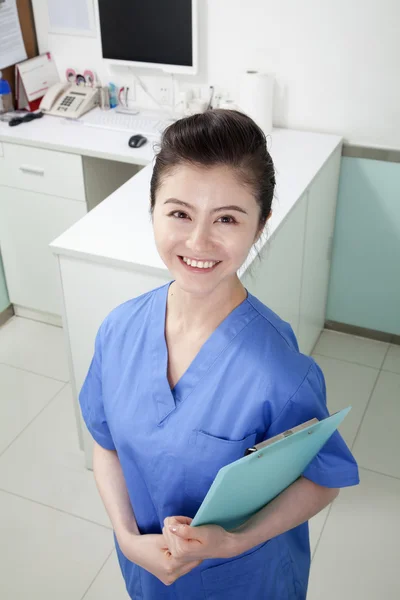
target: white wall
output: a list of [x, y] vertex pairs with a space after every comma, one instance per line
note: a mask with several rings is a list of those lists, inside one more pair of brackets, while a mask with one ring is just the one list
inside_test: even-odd
[[[233, 100], [237, 94], [238, 74], [246, 68], [256, 68], [274, 72], [277, 80], [275, 97], [274, 122], [276, 126], [342, 134], [350, 143], [400, 148], [400, 34], [400, 0], [256, 0], [199, 0], [201, 15], [201, 68], [199, 76], [193, 79], [176, 77], [187, 86], [188, 82], [216, 84], [226, 90]], [[46, 0], [33, 0], [40, 50], [51, 50], [62, 73], [67, 66], [95, 68], [100, 75], [106, 76], [101, 59], [99, 38], [72, 38], [65, 36], [47, 35]], [[123, 82], [125, 74], [119, 72]]]

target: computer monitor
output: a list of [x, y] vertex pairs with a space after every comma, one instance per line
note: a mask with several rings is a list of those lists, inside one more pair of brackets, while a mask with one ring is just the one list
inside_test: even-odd
[[195, 74], [197, 70], [198, 54], [198, 33], [197, 0], [98, 0], [102, 50], [103, 58], [109, 63], [130, 66], [157, 68], [170, 73]]

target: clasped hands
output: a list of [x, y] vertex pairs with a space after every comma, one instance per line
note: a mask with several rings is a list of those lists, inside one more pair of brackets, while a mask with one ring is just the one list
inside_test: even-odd
[[[164, 520], [164, 526], [162, 532], [167, 548], [167, 556], [171, 561], [171, 566], [176, 565], [176, 573], [171, 573], [171, 577], [174, 581], [200, 564], [203, 560], [213, 558], [226, 558], [234, 555], [233, 550], [232, 534], [221, 527], [216, 525], [206, 525], [193, 528], [190, 525], [193, 519], [187, 517], [179, 516], [174, 517], [169, 517]], [[184, 572], [179, 574], [183, 566]]]
[[129, 533], [120, 537], [120, 546], [122, 551], [128, 559], [137, 564], [151, 573], [166, 585], [170, 585], [199, 565], [203, 560], [213, 558], [227, 558], [236, 555], [233, 534], [216, 525], [206, 525], [193, 528], [189, 526], [193, 519], [186, 517], [179, 516], [165, 518], [162, 534], [133, 535]]
[[226, 558], [233, 555], [232, 534], [221, 527], [217, 525], [205, 525], [197, 527], [190, 527], [192, 520], [191, 518], [180, 516], [169, 517], [164, 520], [164, 526], [162, 532], [172, 557], [188, 562], [195, 561], [201, 561], [212, 558]]

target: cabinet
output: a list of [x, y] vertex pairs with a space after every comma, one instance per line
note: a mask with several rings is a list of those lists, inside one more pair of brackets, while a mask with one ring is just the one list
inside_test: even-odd
[[49, 247], [50, 242], [86, 214], [85, 189], [81, 156], [55, 151], [7, 143], [3, 143], [0, 163], [0, 244], [10, 301], [16, 306], [53, 315], [61, 315], [61, 290], [57, 262]]
[[338, 148], [318, 173], [307, 190], [298, 201], [278, 230], [263, 250], [261, 261], [257, 259], [242, 277], [242, 281], [249, 291], [291, 325], [297, 338], [300, 351], [306, 354], [311, 353], [324, 326], [331, 261], [331, 255], [341, 154], [342, 149]]
[[307, 352], [311, 352], [324, 326], [329, 282], [338, 185], [341, 156], [340, 147], [316, 176], [309, 189], [307, 201], [307, 212], [304, 238], [305, 242], [304, 247], [302, 271], [302, 281], [299, 314], [298, 339], [300, 350]]
[[57, 151], [6, 143], [3, 149], [3, 156], [0, 162], [0, 183], [5, 186], [64, 197], [85, 202], [85, 189], [81, 156]]
[[14, 304], [32, 309], [57, 315], [61, 315], [61, 292], [57, 262], [49, 247], [49, 243], [86, 214], [86, 203], [16, 188], [0, 187], [0, 212], [2, 216], [0, 223], [0, 242], [10, 301]]
[[88, 212], [134, 175], [140, 169], [137, 165], [110, 160], [91, 158], [66, 152], [12, 143], [0, 143], [0, 244], [10, 301], [14, 304], [16, 313], [35, 318], [35, 312], [40, 311], [40, 319], [61, 324], [62, 304], [61, 288], [57, 261], [49, 247], [50, 243], [83, 217]]
[[255, 260], [250, 268], [243, 275], [242, 282], [249, 291], [286, 321], [290, 323], [296, 335], [298, 334], [299, 316], [299, 307], [302, 279], [302, 266], [307, 204], [307, 193], [301, 197], [279, 229], [263, 249], [260, 258]]

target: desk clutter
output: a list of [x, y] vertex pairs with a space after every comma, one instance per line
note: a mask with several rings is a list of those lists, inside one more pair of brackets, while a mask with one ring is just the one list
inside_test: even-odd
[[[130, 133], [128, 143], [131, 148], [139, 148], [147, 142], [145, 136], [159, 136], [170, 123], [185, 115], [191, 115], [215, 108], [241, 110], [253, 118], [266, 134], [272, 132], [273, 76], [254, 71], [247, 71], [241, 76], [240, 97], [237, 102], [223, 94], [215, 92], [214, 86], [209, 86], [208, 98], [194, 97], [192, 89], [179, 92], [178, 102], [175, 101], [175, 90], [173, 81], [169, 101], [158, 101], [146, 86], [139, 76], [132, 72], [134, 80], [151, 100], [159, 106], [159, 110], [148, 111], [131, 106], [129, 95], [130, 89], [128, 85], [118, 86], [112, 82], [104, 86], [92, 68], [78, 70], [71, 66], [64, 71], [64, 79], [60, 80], [51, 52], [32, 58], [16, 65], [16, 99], [17, 113], [11, 113], [13, 106], [6, 102], [6, 95], [0, 96], [3, 100], [3, 113], [0, 118], [11, 126], [22, 124], [40, 118], [43, 114], [56, 116], [78, 121], [87, 126]], [[136, 99], [136, 87], [134, 95]]]

